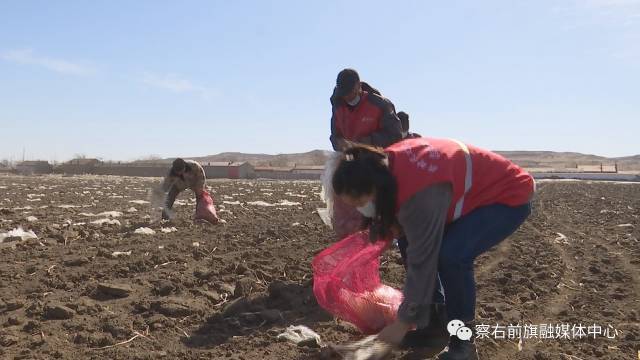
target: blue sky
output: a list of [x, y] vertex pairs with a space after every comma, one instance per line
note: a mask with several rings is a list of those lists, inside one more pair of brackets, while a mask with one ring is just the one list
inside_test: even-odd
[[0, 158], [20, 159], [25, 147], [27, 158], [63, 161], [78, 153], [106, 159], [129, 160], [154, 154], [165, 157], [206, 155], [226, 151], [277, 153], [329, 149], [330, 94], [338, 71], [351, 66], [395, 103], [397, 109], [410, 112], [413, 130], [424, 135], [456, 138], [491, 149], [576, 151], [609, 156], [640, 154], [640, 0], [474, 1], [58, 1], [3, 0], [0, 5]]

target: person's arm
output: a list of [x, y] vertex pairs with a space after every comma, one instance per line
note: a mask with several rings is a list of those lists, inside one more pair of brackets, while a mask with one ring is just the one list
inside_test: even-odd
[[341, 134], [336, 125], [336, 107], [332, 107], [331, 127], [331, 131], [330, 140], [334, 151], [342, 151], [345, 145], [344, 139]]
[[404, 289], [404, 299], [398, 310], [398, 319], [406, 323], [415, 324], [419, 328], [427, 326], [430, 320], [430, 305], [433, 301], [433, 296], [437, 281], [438, 258], [452, 196], [452, 191], [450, 183], [438, 183], [422, 190], [410, 198], [401, 208], [398, 215], [398, 220], [403, 229], [408, 241], [407, 256], [407, 274]]
[[167, 192], [174, 186], [176, 179], [175, 177], [171, 175], [170, 171], [165, 177], [160, 187], [161, 191], [166, 193]]
[[358, 141], [360, 142], [383, 148], [389, 146], [402, 139], [402, 132], [401, 123], [395, 112], [395, 108], [392, 102], [385, 98], [371, 93], [369, 96], [370, 101], [375, 105], [381, 108], [382, 112], [381, 125], [380, 129], [361, 139]]
[[162, 219], [169, 220], [171, 217], [171, 211], [175, 201], [180, 192], [180, 191], [175, 185], [171, 185], [170, 189], [166, 198], [164, 206], [162, 210]]

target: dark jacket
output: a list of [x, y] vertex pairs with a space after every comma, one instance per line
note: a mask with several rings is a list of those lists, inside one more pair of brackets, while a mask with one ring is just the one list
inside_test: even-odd
[[361, 82], [362, 90], [368, 93], [367, 98], [360, 101], [367, 101], [372, 105], [380, 109], [380, 117], [379, 121], [380, 125], [379, 129], [370, 133], [366, 136], [357, 139], [345, 137], [336, 125], [337, 110], [344, 106], [351, 111], [361, 104], [353, 106], [348, 105], [341, 99], [335, 96], [335, 88], [330, 100], [332, 107], [331, 130], [330, 139], [334, 150], [339, 151], [339, 143], [340, 139], [368, 144], [384, 148], [402, 139], [401, 125], [395, 111], [395, 107], [391, 101], [381, 95], [379, 91], [364, 82]]

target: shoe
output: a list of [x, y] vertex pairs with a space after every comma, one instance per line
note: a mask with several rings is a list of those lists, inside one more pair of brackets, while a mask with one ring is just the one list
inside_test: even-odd
[[414, 330], [408, 332], [403, 339], [402, 344], [402, 348], [433, 348], [439, 350], [435, 353], [438, 353], [445, 348], [449, 339], [449, 334], [446, 328], [446, 309], [444, 304], [433, 304], [431, 307], [431, 320], [427, 327]]
[[445, 351], [438, 355], [437, 360], [478, 360], [478, 356], [476, 347], [475, 343], [473, 339], [466, 341], [460, 339], [456, 336], [451, 336], [449, 341], [449, 345]]

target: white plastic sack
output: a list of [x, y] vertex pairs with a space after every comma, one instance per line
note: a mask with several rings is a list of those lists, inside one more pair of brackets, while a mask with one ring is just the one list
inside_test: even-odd
[[294, 326], [293, 325], [288, 327], [285, 331], [277, 336], [278, 339], [285, 339], [292, 342], [296, 344], [312, 340], [316, 341], [317, 344], [321, 345], [321, 339], [319, 335], [315, 332], [307, 327], [302, 325]]
[[0, 233], [0, 243], [1, 243], [7, 238], [12, 238], [17, 237], [21, 239], [22, 240], [32, 239], [36, 239], [38, 238], [36, 234], [32, 231], [26, 231], [21, 228], [23, 227], [19, 227], [17, 228], [5, 233]]

